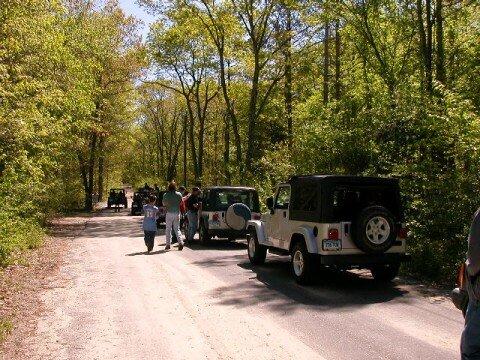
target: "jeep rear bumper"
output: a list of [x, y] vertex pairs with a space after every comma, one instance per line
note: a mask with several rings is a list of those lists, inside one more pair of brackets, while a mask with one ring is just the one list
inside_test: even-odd
[[247, 234], [247, 230], [243, 230], [239, 231], [230, 229], [208, 229], [208, 234], [211, 236], [216, 236], [219, 238], [246, 238]]
[[385, 253], [383, 254], [365, 254], [343, 255], [320, 255], [318, 259], [322, 265], [352, 266], [367, 267], [372, 265], [385, 264], [395, 264], [408, 261], [412, 258], [410, 254], [394, 253]]

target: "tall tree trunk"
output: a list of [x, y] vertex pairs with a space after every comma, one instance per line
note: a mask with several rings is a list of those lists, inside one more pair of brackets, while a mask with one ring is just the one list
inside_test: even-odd
[[423, 18], [423, 7], [422, 0], [417, 0], [416, 3], [417, 20], [417, 24], [419, 36], [419, 46], [421, 63], [422, 67], [421, 74], [421, 78], [422, 84], [424, 89], [427, 89], [428, 85], [427, 84], [427, 78], [426, 74], [427, 68], [427, 38]]
[[329, 76], [330, 54], [329, 45], [330, 29], [330, 25], [329, 21], [327, 21], [325, 26], [324, 43], [324, 54], [323, 89], [323, 99], [325, 104], [328, 103], [329, 97]]
[[195, 181], [198, 181], [199, 172], [198, 167], [197, 153], [195, 141], [195, 116], [190, 102], [188, 98], [186, 96], [188, 115], [189, 115], [188, 134], [189, 132], [190, 147], [191, 157], [194, 173], [194, 175]]
[[253, 163], [255, 156], [255, 151], [257, 143], [256, 140], [256, 132], [257, 110], [257, 106], [259, 91], [260, 65], [259, 52], [255, 48], [254, 59], [254, 68], [252, 82], [252, 86], [250, 92], [250, 97], [248, 115], [248, 128], [247, 151], [245, 162], [246, 170], [251, 174], [253, 170]]
[[433, 80], [432, 51], [432, 42], [433, 44], [432, 35], [432, 23], [431, 4], [431, 0], [426, 0], [425, 6], [426, 8], [426, 67], [426, 75], [427, 89], [428, 93], [432, 93], [433, 87], [432, 82], [433, 84]]
[[443, 0], [436, 0], [435, 17], [436, 43], [436, 80], [444, 85], [446, 81], [445, 62], [444, 41], [443, 18]]
[[92, 199], [94, 188], [94, 179], [95, 161], [96, 155], [98, 135], [94, 132], [91, 136], [90, 140], [89, 149], [89, 158], [87, 170], [87, 174], [88, 180], [85, 193], [85, 210], [89, 211], [93, 210], [93, 199]]
[[340, 26], [340, 22], [339, 19], [336, 19], [335, 24], [335, 99], [339, 101], [341, 94], [341, 84], [340, 80], [341, 76], [341, 70], [340, 66], [341, 66], [340, 60], [341, 52], [341, 39], [339, 31]]
[[[219, 53], [220, 75], [220, 80], [221, 84], [222, 92], [226, 106], [228, 116], [232, 126], [234, 137], [236, 153], [236, 160], [240, 177], [243, 172], [242, 151], [242, 147], [239, 129], [238, 125], [238, 121], [235, 114], [234, 107], [229, 95], [228, 90], [230, 83], [230, 65], [229, 61], [225, 60], [224, 54], [224, 50], [223, 39], [221, 44], [218, 48]], [[227, 71], [225, 68], [227, 64]]]
[[287, 36], [284, 52], [285, 62], [285, 86], [284, 90], [285, 106], [285, 110], [287, 122], [288, 142], [288, 146], [291, 148], [293, 144], [293, 118], [292, 111], [293, 107], [292, 102], [293, 97], [292, 94], [292, 16], [291, 9], [287, 6], [286, 13], [286, 25], [285, 29]]
[[97, 177], [98, 175], [97, 182], [98, 196], [99, 202], [103, 200], [104, 189], [105, 161], [105, 136], [101, 136], [98, 145], [98, 172]]
[[227, 112], [224, 116], [224, 126], [225, 124], [224, 133], [224, 170], [226, 181], [226, 185], [231, 185], [230, 161], [230, 121]]
[[183, 137], [183, 183], [185, 188], [187, 188], [188, 183], [187, 174], [187, 116], [185, 113], [183, 116], [183, 129], [182, 133]]

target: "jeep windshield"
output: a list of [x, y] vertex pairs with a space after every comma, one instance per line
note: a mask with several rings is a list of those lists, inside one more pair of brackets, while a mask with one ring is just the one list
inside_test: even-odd
[[240, 203], [244, 204], [248, 206], [252, 212], [260, 212], [259, 205], [258, 195], [255, 190], [243, 189], [216, 189], [211, 191], [209, 200], [209, 204], [212, 210], [225, 211], [227, 210], [229, 206], [235, 203]]

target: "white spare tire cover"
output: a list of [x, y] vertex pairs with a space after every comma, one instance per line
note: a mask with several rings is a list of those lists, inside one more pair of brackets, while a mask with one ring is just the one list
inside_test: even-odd
[[245, 229], [249, 220], [251, 220], [251, 212], [248, 206], [244, 204], [240, 203], [233, 204], [227, 209], [225, 219], [226, 223], [231, 229], [240, 231]]

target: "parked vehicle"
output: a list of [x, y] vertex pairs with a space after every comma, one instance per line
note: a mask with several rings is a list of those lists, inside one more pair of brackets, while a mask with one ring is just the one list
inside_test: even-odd
[[109, 209], [113, 206], [122, 206], [126, 209], [128, 207], [128, 203], [125, 191], [124, 189], [110, 189], [109, 195], [107, 201], [107, 208], [110, 208]]
[[143, 205], [145, 205], [151, 192], [142, 188], [138, 191], [134, 193], [132, 200], [131, 215], [141, 215], [143, 210]]
[[211, 240], [215, 236], [219, 238], [226, 238], [233, 241], [233, 240], [246, 237], [247, 231], [246, 225], [241, 230], [233, 224], [229, 224], [226, 216], [228, 208], [235, 204], [242, 204], [250, 213], [248, 216], [252, 219], [260, 220], [260, 209], [257, 191], [253, 188], [245, 187], [221, 186], [216, 186], [204, 189], [201, 209], [199, 211], [199, 236], [200, 242], [204, 244]]
[[333, 267], [342, 269], [361, 268], [369, 269], [376, 280], [391, 281], [397, 276], [401, 262], [410, 258], [406, 251], [406, 231], [400, 199], [399, 183], [397, 179], [368, 177], [323, 175], [293, 176], [287, 183], [277, 185], [275, 196], [267, 199], [269, 213], [262, 215], [262, 220], [251, 220], [248, 224], [248, 255], [252, 264], [260, 264], [265, 261], [267, 249], [273, 253], [291, 256], [292, 275], [298, 283], [306, 284], [312, 280], [313, 270], [318, 265]]

